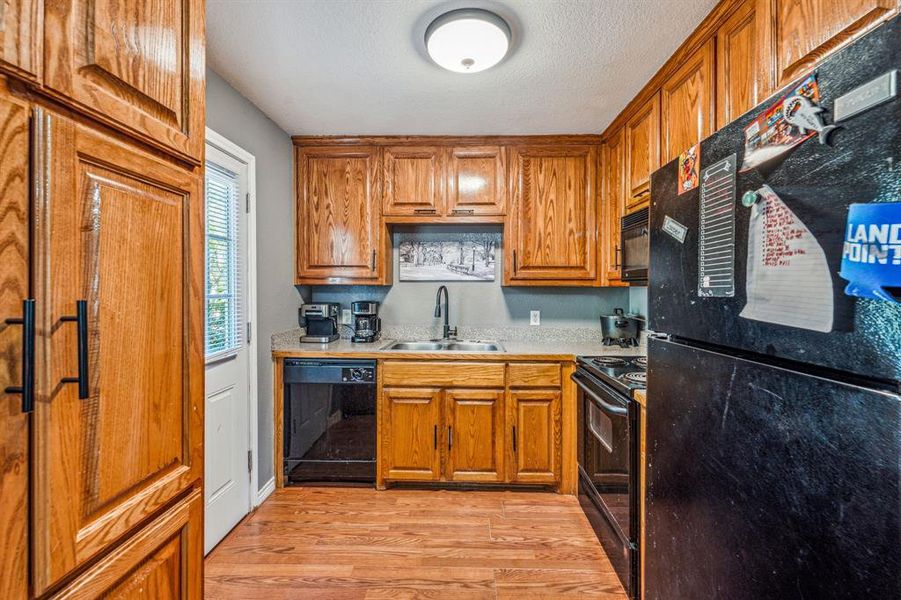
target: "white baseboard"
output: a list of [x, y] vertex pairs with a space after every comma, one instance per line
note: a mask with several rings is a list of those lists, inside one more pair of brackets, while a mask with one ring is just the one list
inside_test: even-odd
[[273, 476], [257, 493], [256, 500], [255, 508], [259, 506], [274, 492], [275, 488], [275, 480]]

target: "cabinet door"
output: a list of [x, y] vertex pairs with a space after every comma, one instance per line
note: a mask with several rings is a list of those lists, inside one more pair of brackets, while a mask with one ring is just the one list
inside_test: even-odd
[[502, 482], [504, 478], [503, 460], [504, 448], [504, 437], [503, 390], [452, 390], [445, 390], [447, 424], [447, 457], [445, 472], [447, 481], [480, 482]]
[[660, 95], [656, 94], [629, 119], [625, 126], [626, 159], [626, 211], [634, 210], [648, 203], [650, 194], [649, 183], [650, 174], [660, 167]]
[[401, 480], [435, 481], [441, 478], [441, 457], [440, 446], [444, 441], [441, 419], [442, 392], [436, 388], [392, 389], [383, 389], [382, 397], [379, 434], [381, 450], [380, 462], [382, 466], [384, 479]]
[[0, 190], [0, 269], [0, 500], [0, 529], [3, 539], [0, 549], [0, 564], [5, 565], [0, 575], [0, 598], [26, 598], [28, 588], [28, 472], [29, 458], [28, 449], [29, 423], [21, 394], [5, 393], [7, 387], [23, 387], [23, 326], [19, 324], [5, 324], [6, 319], [21, 319], [23, 315], [23, 302], [29, 295], [29, 107], [8, 95], [5, 81], [0, 78]]
[[758, 0], [762, 7], [761, 16], [765, 25], [761, 32], [763, 39], [775, 52], [775, 79], [778, 86], [782, 86], [807, 71], [831, 52], [885, 18], [897, 12], [898, 0]]
[[[36, 135], [35, 260], [33, 269], [38, 310], [38, 395], [33, 420], [33, 520], [34, 583], [37, 594], [104, 550], [203, 476], [203, 285], [204, 277], [202, 184], [197, 176], [57, 115], [39, 111], [35, 118]], [[69, 321], [78, 313], [81, 323]]]
[[720, 27], [716, 33], [716, 100], [717, 110], [716, 129], [721, 128], [761, 102], [772, 91], [771, 70], [772, 53], [769, 45], [761, 45], [758, 29], [760, 25], [757, 2], [747, 1], [740, 4], [736, 10]]
[[40, 78], [41, 68], [41, 51], [43, 40], [43, 33], [40, 27], [43, 0], [5, 0], [0, 9], [0, 69], [24, 78], [34, 80]]
[[100, 120], [120, 128], [150, 144], [172, 151], [196, 163], [201, 160], [204, 141], [205, 45], [203, 0], [49, 0], [44, 2], [44, 42], [45, 84], [49, 92]]
[[337, 283], [379, 283], [390, 267], [390, 257], [381, 246], [384, 233], [381, 228], [378, 204], [378, 149], [372, 145], [348, 148], [324, 147], [305, 148], [298, 150], [298, 203], [296, 213], [298, 284]]
[[454, 217], [481, 216], [503, 216], [506, 211], [506, 180], [504, 150], [499, 146], [477, 146], [473, 147], [457, 147], [449, 149], [448, 170], [448, 215]]
[[621, 279], [620, 263], [621, 251], [621, 219], [625, 212], [625, 149], [624, 130], [620, 129], [605, 141], [601, 166], [603, 177], [601, 201], [601, 235], [599, 242], [602, 265], [602, 273], [608, 284], [616, 285]]
[[510, 391], [507, 402], [508, 424], [511, 434], [512, 467], [509, 474], [511, 481], [519, 483], [548, 484], [558, 483], [561, 473], [561, 458], [560, 454], [562, 441], [561, 408], [561, 392], [557, 390], [538, 390], [534, 391]]
[[595, 146], [551, 146], [531, 147], [524, 146], [511, 148], [512, 209], [508, 212], [506, 228], [510, 251], [505, 251], [504, 285], [549, 285], [593, 285], [597, 283], [597, 227], [595, 190], [597, 153]]
[[383, 214], [387, 216], [439, 216], [444, 214], [445, 195], [444, 150], [439, 147], [413, 147], [385, 147], [383, 155], [384, 183]]
[[71, 600], [100, 597], [113, 600], [200, 600], [202, 596], [202, 494], [197, 490], [156, 519], [55, 596], [53, 600]]
[[660, 90], [663, 158], [662, 163], [668, 162], [712, 133], [715, 111], [714, 96], [715, 92], [714, 69], [714, 40], [711, 39], [680, 66], [678, 70], [663, 83]]

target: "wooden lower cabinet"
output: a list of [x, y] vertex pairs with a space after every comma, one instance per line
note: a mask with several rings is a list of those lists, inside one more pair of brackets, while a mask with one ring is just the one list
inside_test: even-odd
[[395, 480], [437, 481], [441, 475], [441, 457], [439, 449], [439, 437], [443, 438], [441, 423], [442, 391], [437, 388], [405, 388], [401, 389], [383, 389], [382, 396], [379, 434], [381, 451], [380, 459], [383, 478]]
[[512, 459], [508, 475], [510, 481], [519, 483], [540, 484], [556, 483], [561, 477], [561, 458], [560, 453], [562, 438], [561, 401], [561, 390], [517, 390], [508, 392], [507, 401], [508, 420], [512, 438]]
[[504, 437], [503, 390], [451, 390], [445, 392], [447, 444], [447, 458], [445, 466], [445, 476], [448, 481], [463, 482], [504, 482]]
[[167, 511], [53, 597], [56, 600], [71, 600], [102, 597], [115, 600], [199, 600], [202, 596], [202, 563], [203, 559], [202, 492], [196, 488], [189, 496]]

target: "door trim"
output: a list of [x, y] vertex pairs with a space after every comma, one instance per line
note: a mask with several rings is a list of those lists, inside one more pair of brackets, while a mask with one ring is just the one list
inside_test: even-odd
[[265, 498], [259, 492], [259, 465], [263, 462], [259, 452], [258, 423], [259, 400], [258, 393], [258, 362], [257, 351], [259, 334], [257, 311], [257, 278], [256, 257], [257, 253], [256, 212], [257, 199], [256, 190], [256, 167], [255, 156], [207, 126], [205, 132], [205, 144], [233, 157], [247, 166], [247, 192], [249, 196], [249, 204], [247, 232], [247, 307], [246, 316], [251, 328], [251, 338], [248, 344], [248, 380], [247, 401], [249, 437], [248, 443], [253, 459], [250, 476], [249, 496], [249, 504], [251, 511], [260, 505]]

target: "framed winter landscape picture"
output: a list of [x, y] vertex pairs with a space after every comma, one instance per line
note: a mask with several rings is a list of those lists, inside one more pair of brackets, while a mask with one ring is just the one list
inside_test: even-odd
[[399, 241], [399, 281], [495, 281], [496, 251], [498, 247], [500, 235], [495, 233], [461, 233], [448, 233], [438, 239], [431, 236], [427, 239], [413, 235], [403, 236]]

